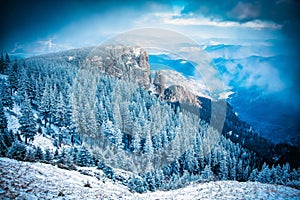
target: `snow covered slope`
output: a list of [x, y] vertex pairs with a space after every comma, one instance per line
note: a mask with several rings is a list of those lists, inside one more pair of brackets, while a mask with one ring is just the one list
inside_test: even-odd
[[[70, 171], [58, 168], [49, 164], [22, 162], [6, 158], [0, 158], [0, 199], [10, 198], [11, 199], [99, 199], [186, 199], [275, 199], [300, 199], [300, 191], [289, 187], [264, 184], [253, 182], [246, 182], [242, 183], [234, 181], [224, 181], [192, 184], [184, 188], [171, 191], [162, 191], [150, 192], [142, 194], [129, 192], [128, 188], [103, 177], [99, 170], [99, 176], [93, 177], [81, 174], [76, 171]], [[84, 187], [88, 182], [91, 187]]]

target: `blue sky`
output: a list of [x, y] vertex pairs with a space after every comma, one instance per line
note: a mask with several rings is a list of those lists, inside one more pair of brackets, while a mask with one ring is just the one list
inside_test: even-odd
[[296, 11], [299, 7], [299, 3], [292, 0], [235, 1], [231, 0], [223, 1], [212, 0], [196, 1], [126, 1], [95, 1], [91, 0], [41, 1], [34, 0], [22, 1], [12, 0], [1, 6], [1, 40], [0, 46], [2, 51], [7, 51], [12, 54], [19, 52], [31, 54], [37, 54], [66, 49], [100, 44], [103, 40], [121, 32], [144, 27], [159, 27], [178, 31], [201, 43], [205, 43], [211, 38], [218, 38], [220, 43], [225, 42], [245, 43], [245, 40], [280, 41], [293, 52], [298, 49], [296, 45], [299, 21]]

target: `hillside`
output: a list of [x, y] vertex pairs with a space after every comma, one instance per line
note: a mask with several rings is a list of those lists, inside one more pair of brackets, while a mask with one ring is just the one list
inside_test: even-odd
[[[249, 125], [239, 119], [234, 110], [224, 99], [217, 100], [199, 96], [182, 85], [185, 81], [183, 76], [178, 77], [178, 73], [167, 73], [157, 72], [152, 80], [147, 52], [139, 47], [106, 46], [97, 48], [73, 50], [34, 57], [7, 64], [7, 73], [1, 81], [0, 117], [1, 121], [0, 154], [8, 158], [35, 163], [42, 162], [70, 170], [65, 173], [77, 174], [76, 170], [114, 183], [117, 187], [119, 183], [133, 192], [144, 193], [159, 191], [171, 191], [163, 195], [158, 192], [157, 196], [172, 195], [179, 189], [191, 184], [215, 181], [211, 186], [207, 186], [213, 193], [216, 184], [225, 185], [232, 182], [217, 182], [221, 181], [256, 181], [264, 183], [285, 185], [299, 189], [300, 170], [297, 159], [297, 149], [291, 152], [289, 146], [281, 146], [282, 152], [275, 148], [273, 144], [259, 136]], [[45, 180], [42, 170], [30, 172], [29, 167], [21, 177], [34, 177]], [[50, 176], [55, 179], [55, 184], [63, 177], [65, 172], [55, 171]], [[62, 195], [67, 191], [58, 191], [59, 185], [49, 185], [54, 190]], [[25, 163], [20, 166], [36, 165], [43, 169], [45, 165]], [[30, 184], [24, 184], [24, 190], [31, 192]], [[6, 186], [2, 187], [9, 193], [15, 190]], [[198, 191], [187, 190], [186, 195], [191, 192], [198, 196]], [[59, 183], [63, 185], [70, 182], [67, 178]], [[4, 185], [6, 180], [4, 176], [0, 178]], [[51, 172], [53, 167], [49, 165], [49, 169], [44, 171]], [[3, 171], [4, 175], [10, 176], [11, 173]], [[7, 161], [10, 165], [14, 165], [14, 161]], [[7, 184], [14, 183], [8, 179]], [[137, 198], [145, 196], [137, 194]], [[237, 188], [248, 187], [242, 185]], [[41, 198], [54, 198], [47, 196]], [[170, 81], [171, 76], [175, 81]]]
[[[0, 169], [1, 173], [0, 190], [0, 199], [8, 198], [15, 199], [28, 199], [32, 200], [37, 199], [123, 199], [211, 199], [291, 199], [299, 199], [300, 194], [300, 190], [295, 189], [283, 186], [265, 184], [254, 182], [249, 182], [223, 181], [203, 183], [192, 183], [184, 188], [171, 191], [162, 191], [150, 192], [142, 194], [134, 193], [130, 192], [128, 188], [102, 176], [98, 169], [99, 177], [94, 177], [82, 174], [77, 171], [68, 171], [49, 164], [22, 162], [6, 158], [0, 158]], [[86, 182], [90, 184], [90, 187], [85, 187]], [[92, 170], [97, 171], [94, 167]]]

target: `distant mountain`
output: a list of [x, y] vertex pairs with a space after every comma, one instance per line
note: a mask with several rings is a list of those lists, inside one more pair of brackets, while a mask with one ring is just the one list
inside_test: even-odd
[[212, 60], [223, 78], [224, 82], [230, 87], [234, 93], [229, 100], [241, 118], [251, 124], [257, 129], [259, 129], [262, 135], [278, 143], [283, 141], [292, 143], [296, 145], [300, 143], [300, 128], [299, 124], [300, 118], [300, 105], [298, 101], [299, 95], [296, 91], [300, 89], [294, 82], [286, 77], [294, 77], [295, 81], [297, 80], [294, 74], [296, 69], [298, 69], [295, 57], [285, 56], [264, 57], [258, 56], [252, 56], [240, 59], [227, 59], [220, 57]]

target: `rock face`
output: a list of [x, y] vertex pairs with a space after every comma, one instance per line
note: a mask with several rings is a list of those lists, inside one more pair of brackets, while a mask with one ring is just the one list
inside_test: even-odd
[[148, 62], [148, 54], [144, 49], [136, 47], [114, 46], [101, 46], [93, 49], [87, 57], [84, 65], [91, 67], [96, 67], [100, 69], [100, 71], [106, 72], [106, 73], [115, 77], [129, 81], [137, 82], [139, 84], [144, 88], [147, 89], [150, 87], [151, 80], [150, 79], [150, 66]]
[[185, 90], [184, 87], [183, 87], [179, 85], [172, 85], [164, 91], [164, 99], [168, 101], [174, 102], [177, 101], [186, 103], [194, 105], [198, 105], [200, 108], [200, 103], [196, 95], [192, 94], [192, 93]]

